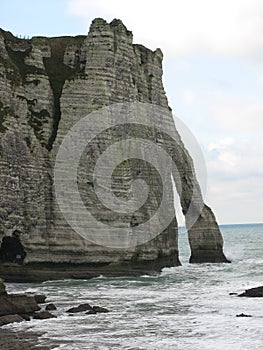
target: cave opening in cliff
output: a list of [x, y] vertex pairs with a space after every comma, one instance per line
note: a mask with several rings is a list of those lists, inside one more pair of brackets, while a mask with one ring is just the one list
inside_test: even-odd
[[26, 256], [26, 252], [23, 245], [22, 244], [19, 235], [20, 237], [20, 231], [16, 230], [12, 233], [12, 236], [4, 236], [1, 243], [0, 252], [0, 261], [4, 262], [8, 262], [20, 264], [23, 264], [24, 260]]

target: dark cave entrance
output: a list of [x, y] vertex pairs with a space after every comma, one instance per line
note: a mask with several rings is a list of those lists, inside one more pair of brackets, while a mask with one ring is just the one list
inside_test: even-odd
[[26, 252], [20, 240], [20, 231], [14, 231], [12, 235], [13, 236], [4, 236], [1, 243], [0, 252], [0, 261], [3, 262], [10, 262], [19, 264], [23, 264], [24, 260], [26, 256]]

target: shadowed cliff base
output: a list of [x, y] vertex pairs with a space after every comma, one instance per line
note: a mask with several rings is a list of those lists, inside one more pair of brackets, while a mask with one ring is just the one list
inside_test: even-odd
[[9, 264], [0, 264], [0, 275], [4, 280], [5, 282], [26, 283], [41, 282], [49, 280], [70, 279], [89, 279], [101, 276], [102, 275], [106, 277], [114, 277], [133, 276], [133, 277], [145, 275], [155, 275], [161, 272], [162, 268], [181, 265], [177, 257], [172, 256], [170, 257], [162, 257], [155, 261], [150, 261], [110, 263], [71, 264], [61, 263], [54, 264], [50, 263], [33, 263], [25, 265]]

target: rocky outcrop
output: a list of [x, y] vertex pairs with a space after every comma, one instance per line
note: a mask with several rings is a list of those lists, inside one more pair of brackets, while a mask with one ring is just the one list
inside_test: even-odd
[[33, 313], [40, 310], [40, 308], [37, 304], [35, 300], [34, 296], [21, 295], [17, 295], [9, 294], [11, 295], [1, 296], [0, 299], [0, 316], [10, 315], [15, 314], [26, 314]]
[[[35, 37], [29, 40], [19, 39], [8, 32], [0, 31], [0, 234], [0, 238], [11, 236], [15, 230], [19, 231], [20, 251], [11, 259], [3, 240], [2, 263], [17, 263], [19, 258], [28, 268], [26, 275], [23, 265], [14, 275], [23, 279], [32, 277], [43, 279], [51, 278], [56, 268], [50, 268], [50, 264], [55, 264], [63, 277], [72, 277], [74, 264], [77, 272], [80, 265], [86, 264], [85, 272], [74, 274], [77, 278], [104, 272], [114, 274], [141, 271], [159, 271], [162, 267], [179, 265], [177, 238], [178, 232], [176, 218], [155, 238], [141, 245], [124, 249], [106, 247], [84, 239], [71, 228], [63, 216], [57, 203], [53, 184], [54, 164], [58, 150], [65, 136], [73, 125], [91, 112], [108, 105], [135, 101], [159, 106], [167, 110], [163, 120], [178, 137], [179, 147], [175, 147], [170, 140], [159, 134], [155, 129], [139, 130], [143, 138], [153, 139], [155, 143], [163, 145], [177, 163], [182, 184], [181, 205], [186, 218], [192, 255], [191, 262], [225, 262], [222, 237], [211, 209], [203, 205], [202, 195], [195, 176], [192, 161], [176, 131], [162, 83], [162, 54], [160, 49], [153, 51], [132, 43], [132, 34], [118, 19], [108, 23], [100, 18], [92, 22], [88, 36], [51, 38]], [[85, 162], [80, 165], [80, 192], [88, 194], [91, 213], [104, 223], [118, 227], [129, 224], [131, 229], [148, 219], [156, 210], [162, 198], [162, 185], [157, 175], [148, 175], [153, 171], [149, 166], [137, 161], [131, 161], [115, 170], [115, 195], [130, 197], [132, 183], [138, 176], [151, 185], [153, 195], [136, 215], [114, 215], [99, 203], [94, 202], [92, 182], [89, 178], [89, 168]], [[118, 131], [112, 130], [97, 141], [94, 153], [101, 151], [108, 143], [130, 133], [132, 129], [128, 128]], [[196, 210], [201, 212], [194, 226], [191, 220], [191, 212]], [[69, 264], [72, 268], [68, 274], [66, 269], [57, 264]], [[190, 208], [194, 189], [198, 189], [194, 198], [194, 205]], [[172, 189], [172, 183], [169, 177], [167, 186]], [[87, 176], [82, 175], [86, 170]], [[107, 228], [103, 234], [107, 235]]]
[[[38, 299], [40, 303], [45, 301], [46, 296], [41, 295], [37, 295], [15, 294], [8, 294], [6, 293], [4, 284], [2, 280], [0, 280], [0, 286], [2, 293], [0, 293], [0, 326], [12, 323], [26, 321], [30, 321], [32, 316], [33, 319], [37, 319], [42, 320], [52, 318], [56, 318], [56, 316], [50, 313], [47, 309], [51, 310], [57, 310], [54, 304], [47, 305], [46, 311], [40, 311], [41, 309], [38, 304], [37, 301]], [[52, 308], [49, 307], [52, 306]]]
[[24, 320], [30, 320], [30, 315], [35, 313], [35, 312], [40, 310], [40, 308], [37, 304], [34, 296], [21, 295], [9, 294], [6, 293], [4, 284], [2, 280], [0, 280], [0, 326], [2, 326], [11, 323], [17, 322], [21, 322]]

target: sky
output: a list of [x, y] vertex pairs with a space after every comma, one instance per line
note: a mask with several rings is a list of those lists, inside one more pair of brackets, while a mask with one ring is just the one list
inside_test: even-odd
[[[93, 19], [100, 16], [108, 21], [118, 18], [133, 32], [134, 43], [139, 43], [154, 50], [158, 47], [163, 51], [164, 85], [169, 103], [175, 116], [183, 121], [191, 131], [201, 148], [203, 153], [207, 170], [207, 184], [203, 191], [206, 203], [212, 207], [220, 224], [263, 222], [263, 46], [263, 0], [164, 0], [160, 1], [154, 0], [95, 0], [0, 0], [0, 27], [22, 37], [38, 35], [53, 36], [86, 34]], [[198, 159], [193, 159], [198, 169]]]

